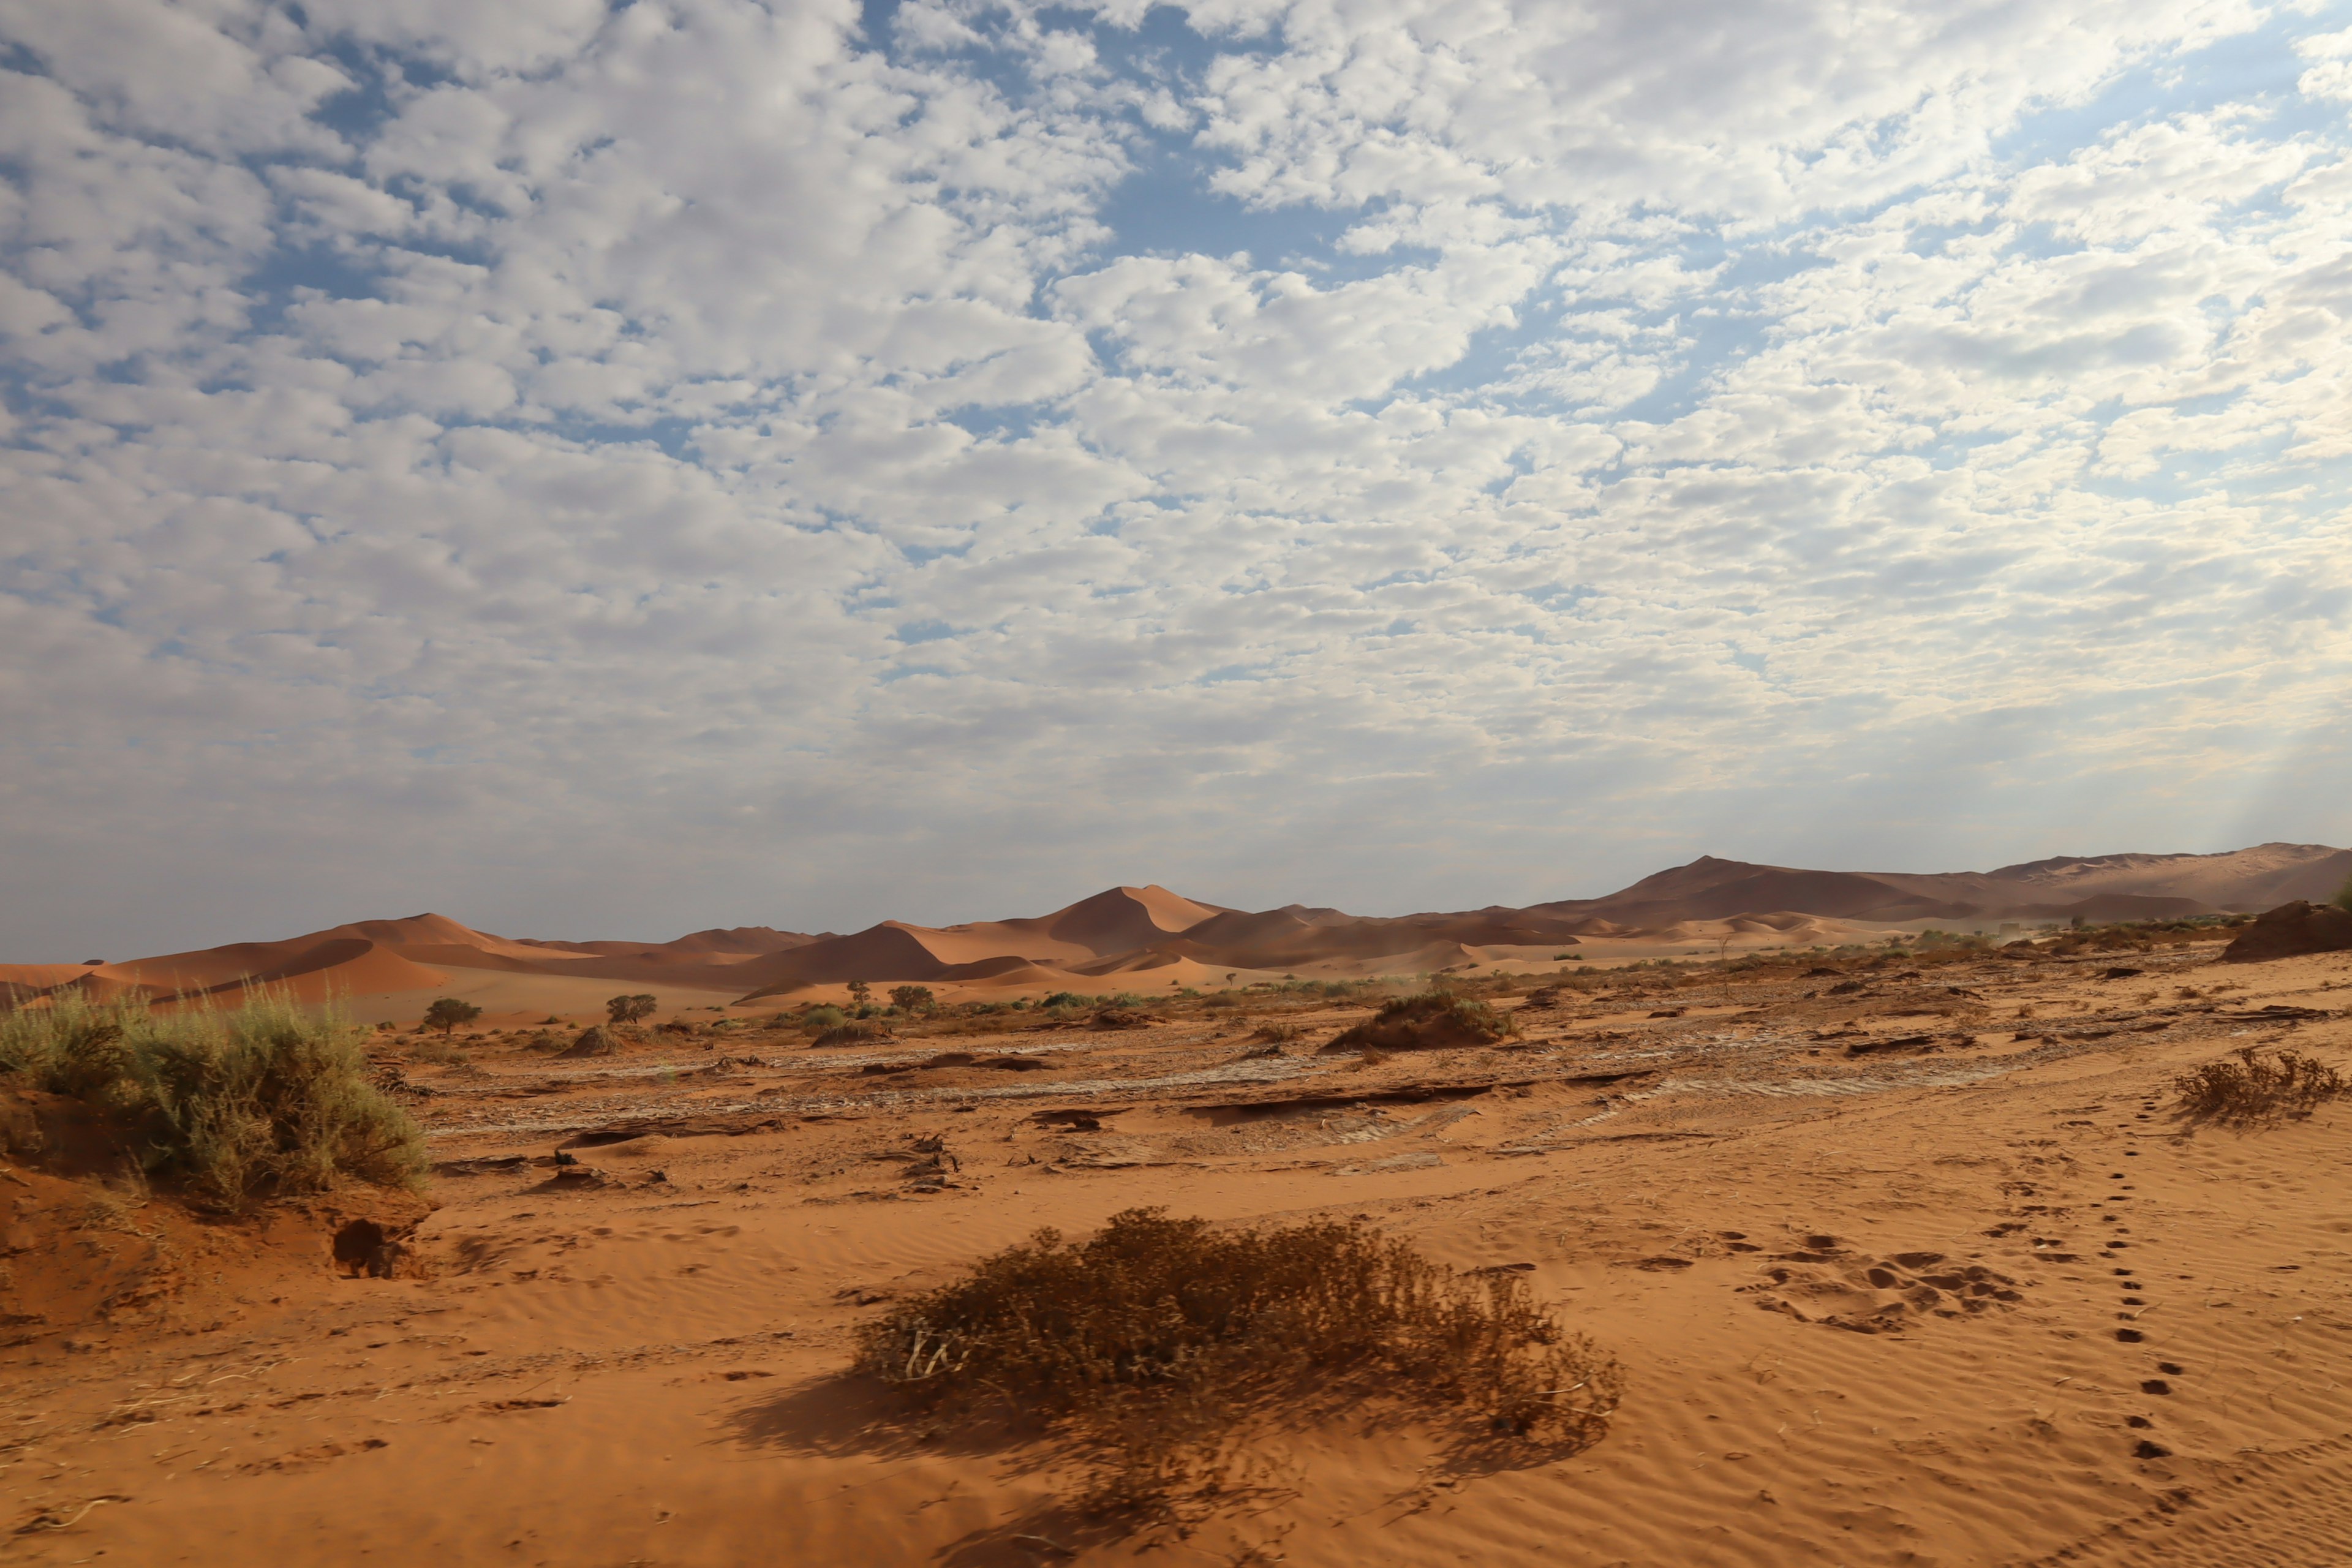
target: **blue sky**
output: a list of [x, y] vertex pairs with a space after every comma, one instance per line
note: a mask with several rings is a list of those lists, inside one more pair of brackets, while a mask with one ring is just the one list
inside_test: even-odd
[[1506, 5], [1497, 0], [1206, 0], [1201, 5], [414, 3], [0, 5], [0, 850], [37, 898], [0, 910], [0, 958], [120, 956], [429, 908], [508, 932], [656, 937], [710, 923], [851, 929], [888, 914], [938, 921], [1045, 909], [1122, 879], [1252, 908], [1300, 900], [1381, 913], [1596, 893], [1700, 853], [1853, 868], [1960, 869], [2056, 854], [2351, 839], [2352, 534], [2343, 510], [2352, 433], [2352, 6], [2227, 1]]

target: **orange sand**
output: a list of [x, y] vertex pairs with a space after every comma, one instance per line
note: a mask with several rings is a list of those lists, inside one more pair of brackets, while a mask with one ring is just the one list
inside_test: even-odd
[[[405, 1063], [443, 1166], [420, 1237], [434, 1279], [334, 1279], [320, 1219], [281, 1215], [272, 1230], [196, 1226], [152, 1204], [122, 1226], [90, 1221], [59, 1253], [165, 1280], [91, 1321], [6, 1330], [10, 1562], [28, 1563], [853, 1564], [2339, 1564], [2352, 1542], [2351, 1102], [2261, 1131], [2191, 1126], [2167, 1109], [2169, 1075], [2250, 1042], [2352, 1059], [2352, 954], [2221, 968], [2191, 952], [2059, 961], [1860, 972], [1862, 988], [1832, 997], [1824, 976], [1620, 993], [1523, 1013], [1525, 1049], [1407, 1055], [1371, 1067], [1311, 1050], [1361, 1011], [1287, 1014], [1307, 1034], [1280, 1058], [1244, 1057], [1254, 1019], [1195, 1011], [1146, 1030], [943, 1037], [846, 1054], [751, 1031], [653, 1040], [613, 1060], [578, 1064], [477, 1040], [469, 1064]], [[1461, 1451], [1437, 1428], [1370, 1422], [1271, 1435], [1263, 1484], [1187, 1527], [1124, 1529], [1069, 1513], [1053, 1453], [930, 1435], [841, 1372], [860, 1321], [1043, 1224], [1075, 1233], [1145, 1203], [1230, 1220], [1360, 1215], [1460, 1267], [1509, 1264], [1628, 1366], [1628, 1399], [1609, 1437], [1573, 1458]], [[1977, 1312], [1895, 1311], [1895, 1331], [1858, 1332], [1918, 1277], [1973, 1267], [2000, 1277]], [[651, 1116], [670, 1131], [572, 1149], [606, 1181], [562, 1191], [550, 1164], [467, 1165], [467, 1158], [550, 1155], [585, 1131]], [[73, 1183], [9, 1169], [16, 1237], [78, 1200]], [[910, 1138], [940, 1133], [962, 1163], [951, 1187], [925, 1194], [900, 1174]], [[1037, 1073], [918, 1065], [942, 1049], [1035, 1055]], [[1100, 1131], [1062, 1131], [1032, 1112], [1091, 1107]]]

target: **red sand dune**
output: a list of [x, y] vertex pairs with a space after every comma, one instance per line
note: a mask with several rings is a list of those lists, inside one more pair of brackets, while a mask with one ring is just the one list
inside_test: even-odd
[[847, 935], [811, 935], [760, 926], [706, 930], [666, 942], [509, 940], [436, 914], [358, 921], [278, 942], [249, 942], [102, 965], [0, 965], [0, 984], [35, 997], [68, 987], [98, 996], [224, 994], [251, 983], [289, 984], [302, 997], [405, 995], [449, 986], [499, 1012], [595, 1008], [607, 984], [650, 986], [699, 1005], [771, 998], [856, 982], [1010, 989], [1215, 984], [1229, 974], [1409, 973], [1514, 958], [1533, 961], [1580, 942], [1841, 942], [1862, 922], [2144, 919], [2264, 908], [2286, 899], [2326, 899], [2352, 875], [2352, 849], [2272, 843], [2225, 854], [2057, 858], [1980, 872], [1927, 874], [1817, 871], [1702, 858], [1601, 898], [1379, 918], [1300, 905], [1251, 912], [1185, 898], [1158, 885], [1114, 887], [1045, 915], [929, 927], [892, 920]]

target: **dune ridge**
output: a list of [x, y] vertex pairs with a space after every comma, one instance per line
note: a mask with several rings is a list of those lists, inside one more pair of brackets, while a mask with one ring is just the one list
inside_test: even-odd
[[1157, 884], [1114, 886], [1046, 914], [932, 926], [890, 919], [850, 934], [794, 932], [764, 926], [710, 928], [662, 942], [506, 938], [436, 913], [354, 921], [278, 942], [251, 942], [110, 963], [0, 965], [0, 987], [30, 999], [70, 989], [101, 997], [218, 997], [255, 984], [285, 984], [308, 1002], [341, 995], [390, 1017], [433, 991], [452, 989], [502, 1015], [594, 1013], [614, 985], [650, 988], [665, 1006], [750, 1006], [833, 994], [851, 984], [919, 984], [978, 994], [1223, 984], [1229, 976], [1408, 973], [1553, 959], [1561, 951], [1633, 956], [1691, 943], [1724, 948], [1839, 943], [1897, 924], [2142, 920], [2256, 910], [2291, 899], [2326, 900], [2352, 877], [2352, 849], [2269, 842], [2228, 853], [2056, 857], [1976, 873], [1827, 872], [1702, 857], [1598, 898], [1379, 917], [1297, 903], [1255, 912], [1191, 898]]

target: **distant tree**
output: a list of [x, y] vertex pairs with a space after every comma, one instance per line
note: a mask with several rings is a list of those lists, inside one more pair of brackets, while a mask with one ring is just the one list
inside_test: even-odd
[[614, 1025], [632, 1024], [650, 1016], [656, 1008], [657, 1004], [655, 996], [648, 993], [612, 997], [606, 1004], [610, 1022]]
[[855, 1005], [860, 1009], [867, 1007], [870, 1004], [871, 989], [869, 984], [862, 980], [852, 980], [848, 984], [849, 994]]
[[926, 985], [902, 984], [892, 988], [889, 994], [892, 1005], [901, 1011], [909, 1014], [929, 1010], [934, 1003], [933, 994]]
[[441, 1028], [446, 1039], [456, 1026], [471, 1022], [481, 1016], [481, 1007], [456, 998], [444, 997], [434, 1000], [425, 1010], [423, 1021], [425, 1026]]

